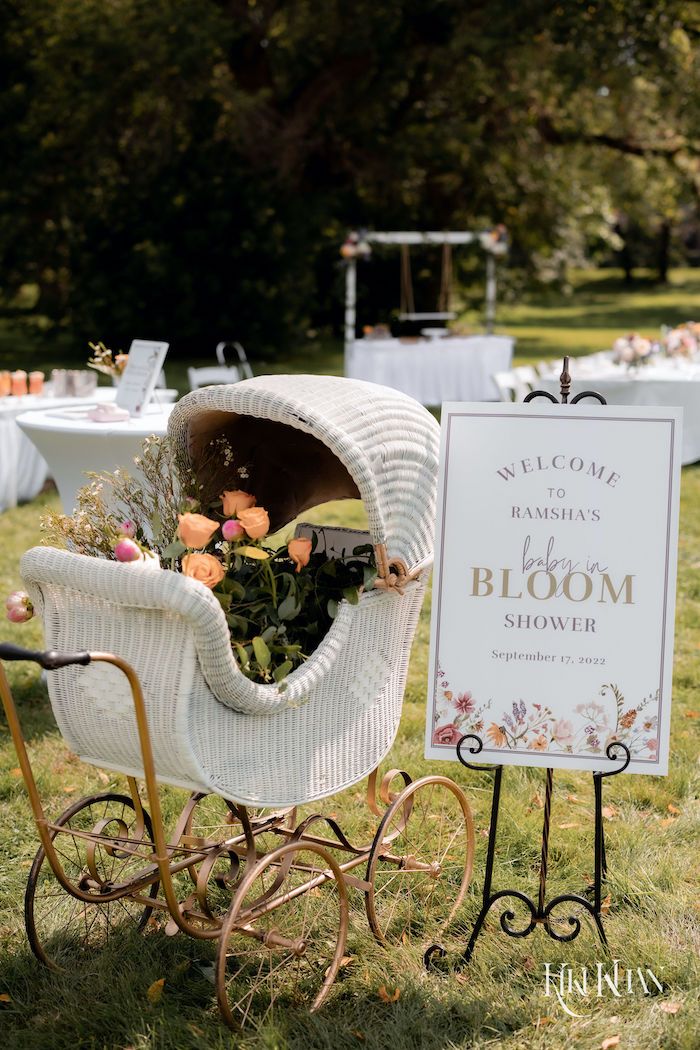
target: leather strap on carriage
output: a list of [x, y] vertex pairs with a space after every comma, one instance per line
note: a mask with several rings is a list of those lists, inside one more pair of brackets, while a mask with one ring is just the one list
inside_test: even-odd
[[374, 585], [375, 588], [388, 590], [402, 595], [406, 584], [416, 577], [410, 574], [404, 560], [396, 558], [389, 560], [386, 549], [382, 543], [375, 546], [378, 575]]

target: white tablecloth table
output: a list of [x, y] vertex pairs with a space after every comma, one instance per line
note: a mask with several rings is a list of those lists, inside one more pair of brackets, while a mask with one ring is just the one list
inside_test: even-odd
[[17, 417], [17, 425], [43, 456], [56, 483], [65, 513], [71, 514], [76, 504], [76, 492], [87, 483], [84, 472], [112, 471], [121, 466], [134, 472], [133, 458], [140, 453], [144, 438], [152, 434], [162, 435], [166, 432], [168, 419], [174, 404], [150, 404], [141, 418], [109, 423], [97, 423], [86, 418], [86, 412], [68, 417], [59, 415], [55, 408], [27, 412]]
[[[98, 387], [89, 397], [54, 397], [49, 394], [0, 398], [0, 513], [21, 503], [33, 499], [40, 491], [49, 475], [49, 468], [45, 458], [17, 425], [17, 418], [24, 413], [70, 407], [91, 405], [115, 400], [117, 388], [113, 386]], [[157, 389], [154, 394], [154, 404], [171, 403], [179, 396], [175, 389]]]
[[[604, 373], [598, 374], [592, 372], [580, 375], [572, 375], [571, 397], [584, 390], [593, 390], [601, 394], [610, 405], [667, 406], [679, 406], [683, 408], [682, 464], [688, 464], [700, 460], [700, 367], [678, 362], [678, 365], [660, 366], [649, 365], [630, 372], [624, 367], [606, 369]], [[559, 396], [559, 378], [545, 375], [538, 380], [538, 387]]]
[[505, 336], [480, 335], [471, 337], [451, 337], [404, 343], [397, 339], [370, 340], [366, 339], [357, 340], [347, 349], [345, 373], [348, 377], [365, 380], [400, 390], [426, 405], [439, 405], [444, 401], [489, 401], [498, 399], [498, 391], [492, 379], [493, 373], [508, 370], [511, 365], [514, 340]]

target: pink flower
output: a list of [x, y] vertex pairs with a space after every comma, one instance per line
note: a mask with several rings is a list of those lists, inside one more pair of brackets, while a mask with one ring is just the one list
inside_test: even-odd
[[232, 541], [241, 537], [244, 533], [244, 529], [238, 520], [234, 519], [229, 519], [222, 524], [221, 529], [222, 534], [225, 540]]
[[7, 619], [11, 622], [18, 623], [26, 622], [32, 618], [34, 614], [33, 606], [29, 597], [25, 592], [17, 591], [10, 594], [6, 600]]
[[655, 755], [658, 748], [658, 740], [655, 738], [651, 738], [645, 741], [645, 747], [651, 752]]
[[475, 704], [471, 692], [464, 692], [466, 693], [459, 694], [456, 701], [454, 701], [454, 707], [462, 714], [467, 715], [474, 710]]
[[124, 520], [119, 527], [119, 534], [124, 537], [134, 539], [136, 534], [136, 526], [134, 522], [130, 520]]
[[433, 745], [444, 745], [455, 746], [464, 734], [462, 730], [453, 723], [438, 726], [434, 731], [432, 739]]
[[122, 562], [131, 562], [141, 559], [142, 555], [141, 549], [132, 539], [125, 537], [118, 542], [114, 548], [114, 552], [116, 560]]
[[566, 745], [573, 744], [574, 734], [574, 729], [573, 724], [568, 720], [564, 719], [560, 719], [554, 723], [552, 731], [554, 738], [559, 745]]

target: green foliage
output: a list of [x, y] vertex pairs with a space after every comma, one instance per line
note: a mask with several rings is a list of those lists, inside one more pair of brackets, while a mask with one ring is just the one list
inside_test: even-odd
[[213, 591], [225, 610], [235, 655], [244, 674], [255, 681], [280, 683], [290, 671], [299, 666], [317, 647], [328, 632], [337, 613], [339, 602], [343, 599], [357, 605], [363, 580], [376, 577], [376, 570], [361, 558], [329, 559], [322, 553], [312, 553], [308, 565], [293, 573], [286, 546], [270, 552], [271, 557], [262, 560], [234, 554], [227, 575]]
[[[312, 321], [324, 323], [339, 315], [337, 249], [349, 224], [388, 228], [473, 227], [504, 220], [513, 234], [512, 263], [552, 277], [594, 245], [600, 253], [623, 245], [613, 228], [617, 210], [649, 239], [696, 201], [698, 189], [698, 18], [696, 6], [683, 0], [590, 0], [553, 4], [539, 0], [386, 2], [202, 0], [40, 0], [3, 6], [0, 41], [0, 258], [7, 291], [34, 283], [39, 289], [38, 311], [85, 340], [98, 332], [120, 346], [136, 332], [165, 334], [189, 352], [224, 334], [269, 347], [283, 345]], [[387, 297], [397, 275], [372, 264]], [[476, 263], [465, 253], [465, 274]]]

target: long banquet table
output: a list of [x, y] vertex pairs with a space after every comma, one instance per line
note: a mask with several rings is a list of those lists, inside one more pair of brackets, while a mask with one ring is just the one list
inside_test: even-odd
[[[570, 369], [572, 376], [571, 397], [584, 390], [594, 390], [601, 394], [609, 404], [648, 406], [679, 406], [683, 408], [682, 464], [700, 461], [700, 365], [682, 361], [674, 361], [645, 365], [631, 371], [624, 366], [609, 366], [603, 369], [587, 368], [584, 361], [577, 367], [573, 360]], [[558, 396], [559, 390], [559, 377], [552, 374], [540, 377], [537, 386]]]
[[511, 364], [514, 340], [506, 336], [480, 335], [471, 337], [451, 337], [405, 342], [395, 339], [358, 339], [347, 348], [345, 373], [349, 378], [362, 379], [400, 390], [426, 405], [439, 405], [444, 401], [486, 401], [498, 399], [498, 391], [492, 378], [493, 373], [508, 370]]

